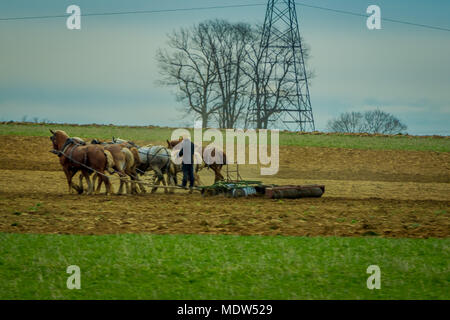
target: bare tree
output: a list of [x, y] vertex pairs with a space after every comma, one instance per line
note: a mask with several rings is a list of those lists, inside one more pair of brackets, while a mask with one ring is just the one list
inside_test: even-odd
[[364, 120], [363, 122], [364, 117], [362, 113], [358, 112], [346, 112], [348, 113], [343, 113], [338, 116], [338, 118], [328, 121], [327, 127], [329, 131], [334, 132], [343, 132], [350, 133], [363, 132], [365, 128], [364, 125]]
[[230, 23], [224, 20], [214, 20], [199, 24], [202, 31], [205, 36], [210, 57], [214, 64], [217, 77], [214, 89], [221, 99], [221, 106], [215, 115], [220, 128], [234, 128], [240, 118], [245, 117], [245, 113], [248, 108], [248, 101], [246, 98], [250, 89], [250, 81], [242, 71], [242, 66], [245, 62], [247, 53], [246, 47], [252, 36], [252, 30], [249, 24], [241, 23]]
[[372, 133], [393, 134], [401, 133], [407, 129], [406, 125], [400, 122], [401, 121], [391, 114], [384, 112], [380, 110], [375, 110], [366, 112], [365, 111], [364, 117], [366, 129], [366, 132]]
[[359, 112], [349, 112], [340, 114], [338, 118], [328, 121], [327, 130], [333, 132], [346, 132], [351, 133], [364, 132], [371, 133], [394, 134], [400, 133], [408, 128], [402, 123], [394, 115], [378, 110], [373, 111], [367, 111], [363, 113]]
[[185, 103], [187, 112], [195, 112], [201, 116], [203, 129], [207, 127], [211, 115], [219, 109], [220, 105], [219, 97], [212, 88], [216, 80], [217, 76], [216, 70], [213, 62], [207, 49], [205, 36], [200, 26], [195, 26], [189, 29], [182, 29], [171, 34], [168, 43], [171, 50], [159, 50], [157, 56], [158, 64], [162, 77], [161, 84], [175, 87], [178, 89], [177, 96], [177, 100]]
[[[283, 45], [265, 52], [261, 47], [262, 26], [253, 27], [245, 23], [231, 23], [224, 20], [209, 20], [190, 28], [185, 28], [171, 34], [168, 43], [171, 50], [159, 50], [157, 58], [160, 71], [163, 77], [160, 83], [177, 88], [177, 99], [183, 102], [188, 112], [194, 112], [202, 117], [204, 128], [212, 119], [222, 128], [233, 128], [242, 122], [246, 128], [251, 125], [261, 128], [267, 128], [270, 121], [274, 120], [284, 107], [296, 104], [295, 97], [297, 79], [292, 48]], [[309, 55], [309, 50], [304, 48], [303, 53], [306, 59]], [[307, 77], [313, 77], [310, 72]]]
[[163, 77], [161, 84], [175, 87], [177, 91], [177, 99], [185, 103], [187, 112], [195, 112], [201, 116], [204, 128], [206, 127], [211, 118], [215, 119], [221, 128], [233, 128], [244, 115], [245, 111], [248, 107], [248, 102], [245, 98], [248, 91], [249, 81], [242, 72], [242, 65], [246, 58], [246, 46], [252, 30], [249, 25], [242, 23], [233, 24], [223, 20], [210, 20], [199, 24], [189, 29], [183, 29], [170, 35], [168, 44], [171, 50], [159, 50], [157, 57], [160, 72]]

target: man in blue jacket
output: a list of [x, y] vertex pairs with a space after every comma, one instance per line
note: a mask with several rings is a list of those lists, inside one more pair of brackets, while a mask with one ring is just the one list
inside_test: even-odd
[[194, 186], [194, 160], [195, 146], [189, 138], [184, 138], [182, 142], [182, 147], [179, 153], [179, 156], [182, 157], [182, 169], [183, 173], [182, 188], [186, 188], [187, 183], [188, 179], [190, 184], [189, 186], [191, 194]]

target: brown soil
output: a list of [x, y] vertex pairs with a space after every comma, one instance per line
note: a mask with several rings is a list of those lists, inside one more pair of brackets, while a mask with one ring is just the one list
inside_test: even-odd
[[[249, 179], [257, 179], [268, 183], [285, 184], [321, 183], [326, 185], [326, 193], [321, 199], [271, 200], [261, 198], [231, 199], [220, 196], [206, 198], [197, 193], [190, 195], [178, 190], [174, 195], [166, 195], [159, 191], [155, 194], [113, 196], [97, 195], [92, 196], [68, 194], [66, 181], [56, 156], [48, 152], [52, 148], [48, 138], [32, 137], [0, 136], [0, 232], [84, 234], [135, 233], [142, 232], [166, 234], [171, 233], [318, 236], [371, 236], [424, 238], [431, 237], [449, 237], [450, 181], [450, 154], [431, 152], [356, 150], [323, 148], [281, 147], [280, 154], [281, 169], [277, 175], [272, 177], [261, 177], [256, 166], [241, 167], [241, 175]], [[201, 174], [203, 184], [210, 184], [213, 179], [213, 173], [205, 170]]]

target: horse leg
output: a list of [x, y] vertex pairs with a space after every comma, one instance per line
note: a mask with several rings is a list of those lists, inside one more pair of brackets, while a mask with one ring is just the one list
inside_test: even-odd
[[105, 184], [106, 188], [106, 193], [105, 193], [106, 195], [114, 193], [113, 192], [113, 187], [110, 181], [109, 177], [105, 176], [107, 175], [102, 175], [104, 176], [101, 176], [101, 178]]
[[131, 193], [134, 194], [138, 194], [137, 187], [136, 179], [137, 181], [137, 175], [135, 171], [130, 171], [126, 174], [130, 177], [131, 189]]
[[127, 183], [127, 193], [130, 194], [136, 194], [136, 188], [133, 175], [131, 173], [128, 169], [126, 170], [125, 171], [125, 175], [128, 176], [129, 180]]
[[119, 171], [118, 174], [120, 179], [120, 183], [119, 188], [117, 194], [117, 195], [121, 195], [123, 192], [123, 187], [124, 181], [122, 179], [123, 177], [121, 173]]
[[[133, 180], [129, 175], [130, 180], [125, 181], [125, 187], [128, 195], [129, 194], [133, 193]], [[124, 171], [123, 177], [125, 178], [128, 176], [127, 175]], [[131, 191], [130, 188], [130, 184], [131, 186]]]
[[215, 174], [215, 183], [219, 181], [224, 180], [224, 178], [220, 171], [221, 171], [222, 166], [221, 165], [213, 164], [215, 165], [211, 166]]
[[163, 174], [161, 177], [158, 177], [158, 185], [162, 183], [162, 184], [164, 187], [164, 193], [166, 194], [168, 193], [168, 189], [166, 187], [167, 185], [166, 180]]
[[[154, 173], [155, 171], [156, 181], [156, 185], [159, 185], [160, 185], [162, 180], [163, 184], [164, 185], [165, 185], [164, 176], [160, 169], [156, 167], [153, 167]], [[158, 187], [156, 186], [154, 188], [153, 186], [151, 193], [157, 192], [156, 191]], [[167, 194], [167, 190], [165, 187], [165, 191]]]
[[[157, 175], [154, 173], [151, 178], [151, 184], [154, 185], [156, 184], [157, 179]], [[153, 186], [150, 192], [151, 193], [155, 192], [154, 191], [153, 188], [154, 188]]]
[[80, 172], [79, 179], [79, 188], [78, 193], [81, 194], [84, 192], [83, 180], [83, 176], [84, 177], [82, 172]]
[[129, 193], [129, 188], [128, 181], [125, 181], [126, 175], [123, 170], [118, 171], [118, 170], [116, 171], [119, 176], [120, 182], [119, 189], [117, 193], [117, 195], [119, 195], [123, 194], [123, 187], [125, 184], [126, 192], [127, 193]]
[[165, 179], [164, 174], [162, 174], [161, 179], [162, 182], [164, 187], [164, 193], [166, 194], [168, 193], [168, 189], [165, 187], [169, 184], [166, 182], [166, 177]]
[[176, 169], [173, 174], [173, 177], [174, 185], [178, 185], [178, 181], [177, 172]]
[[144, 186], [140, 180], [137, 174], [135, 175], [137, 182], [138, 180], [137, 184], [139, 188], [142, 193], [146, 193], [146, 190]]
[[136, 184], [135, 186], [134, 178], [131, 174], [127, 174], [130, 180], [127, 184], [128, 187], [129, 185], [129, 188], [127, 188], [127, 193], [134, 194], [138, 193], [136, 191]]
[[93, 180], [93, 188], [95, 187], [95, 183], [97, 179], [99, 180], [98, 183], [97, 187], [95, 191], [95, 194], [99, 194], [100, 190], [101, 190], [101, 186], [103, 182], [103, 180], [101, 176], [100, 177], [98, 173], [95, 173]]
[[[167, 175], [168, 183], [169, 186], [173, 186], [176, 185], [176, 179], [175, 181], [176, 176], [175, 172], [169, 168]], [[172, 187], [169, 191], [170, 194], [172, 194], [174, 193], [174, 189]]]
[[132, 180], [133, 178], [134, 184], [134, 190], [135, 194], [139, 194], [139, 191], [141, 188], [139, 184], [139, 179], [137, 174], [136, 171], [133, 175]]
[[83, 182], [83, 177], [85, 178], [88, 185], [88, 188], [86, 192], [88, 194], [90, 194], [91, 188], [91, 182], [89, 178], [89, 173], [87, 171], [83, 170], [82, 170], [80, 174], [80, 190], [79, 192], [80, 194], [83, 193], [84, 189]]
[[[169, 186], [173, 186], [174, 184], [174, 182], [172, 176], [168, 176], [167, 179], [168, 180], [167, 183]], [[174, 193], [174, 191], [171, 187], [168, 192], [170, 194]]]
[[[87, 170], [83, 170], [82, 173], [82, 174], [86, 180], [87, 182], [88, 187], [87, 192], [87, 194], [92, 194], [93, 192], [93, 185], [90, 180], [90, 174]], [[80, 184], [81, 186], [81, 183]]]
[[72, 191], [72, 180], [73, 174], [71, 173], [67, 173], [66, 175], [68, 182], [68, 190], [69, 194], [70, 194], [74, 193]]
[[156, 192], [158, 187], [154, 185], [160, 185], [161, 181], [161, 178], [159, 176], [155, 176], [153, 184], [154, 186], [151, 191], [151, 193], [155, 193]]
[[84, 174], [80, 173], [79, 178], [79, 186], [80, 190], [79, 193], [82, 194], [84, 190], [83, 183], [83, 175]]
[[72, 192], [72, 188], [78, 192], [80, 191], [79, 187], [73, 184], [72, 179], [76, 172], [77, 171], [72, 171], [67, 168], [64, 168], [64, 172], [66, 176], [68, 184], [68, 190], [70, 195]]

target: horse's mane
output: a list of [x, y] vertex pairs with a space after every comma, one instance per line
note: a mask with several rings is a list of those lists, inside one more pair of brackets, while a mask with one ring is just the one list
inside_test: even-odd
[[133, 146], [131, 147], [139, 148], [139, 146], [134, 142], [129, 140], [125, 140], [120, 138], [117, 138], [113, 137], [112, 139], [112, 143], [116, 143], [120, 144], [123, 143]]
[[86, 145], [86, 143], [82, 138], [76, 137], [71, 137], [72, 140], [76, 143], [82, 145]]

